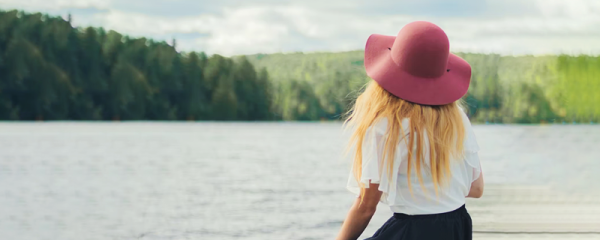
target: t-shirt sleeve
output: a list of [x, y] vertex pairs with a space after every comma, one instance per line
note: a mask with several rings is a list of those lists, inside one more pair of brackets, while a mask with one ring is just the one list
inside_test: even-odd
[[478, 179], [481, 173], [481, 166], [479, 158], [478, 153], [480, 149], [473, 129], [472, 125], [468, 117], [464, 111], [461, 111], [466, 134], [465, 137], [464, 146], [465, 160], [468, 166], [472, 168], [472, 173], [470, 177], [471, 182], [472, 182]]
[[481, 173], [481, 165], [479, 159], [478, 153], [476, 152], [466, 152], [465, 155], [465, 160], [469, 166], [472, 170], [471, 172], [470, 179], [469, 179], [471, 183], [478, 179]]
[[367, 130], [362, 146], [362, 166], [361, 183], [363, 183], [368, 187], [369, 180], [372, 183], [380, 183], [380, 169], [382, 161], [383, 154], [383, 150], [382, 148], [384, 144], [383, 134], [374, 127], [372, 127]]
[[[351, 169], [348, 180], [347, 189], [358, 196], [360, 193], [360, 188], [359, 181], [365, 188], [369, 188], [369, 183], [379, 184], [378, 189], [383, 192], [380, 202], [387, 204], [390, 199], [394, 199], [396, 192], [396, 187], [395, 183], [397, 179], [398, 170], [399, 166], [393, 157], [391, 160], [394, 161], [394, 166], [391, 178], [389, 175], [389, 171], [382, 169], [388, 169], [383, 166], [384, 161], [383, 156], [385, 145], [387, 126], [387, 122], [384, 118], [369, 128], [362, 144], [362, 167], [361, 176], [358, 182], [357, 181], [353, 174], [354, 169]], [[397, 153], [402, 150], [396, 149]]]

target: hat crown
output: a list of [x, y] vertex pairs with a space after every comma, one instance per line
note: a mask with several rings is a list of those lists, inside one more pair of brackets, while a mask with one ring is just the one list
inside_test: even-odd
[[415, 76], [427, 78], [434, 78], [439, 77], [448, 71], [447, 66], [449, 54], [449, 41], [447, 36], [443, 30], [433, 23], [422, 21], [409, 23], [401, 29], [396, 38], [391, 49], [391, 57], [398, 67], [410, 74]]

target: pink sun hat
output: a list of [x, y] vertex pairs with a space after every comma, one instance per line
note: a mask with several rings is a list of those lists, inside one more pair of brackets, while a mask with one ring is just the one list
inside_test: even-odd
[[374, 34], [368, 38], [365, 49], [364, 63], [367, 75], [377, 82], [383, 88], [399, 98], [422, 105], [446, 105], [458, 100], [466, 94], [470, 84], [471, 68], [467, 61], [449, 52], [449, 39], [443, 30], [433, 23], [422, 21], [417, 21], [405, 25], [396, 36], [389, 36]]

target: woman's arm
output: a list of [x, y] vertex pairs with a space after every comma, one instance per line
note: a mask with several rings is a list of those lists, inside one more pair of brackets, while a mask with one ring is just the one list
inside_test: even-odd
[[474, 198], [479, 198], [483, 195], [484, 185], [483, 175], [483, 171], [481, 171], [481, 172], [478, 179], [475, 180], [471, 185], [471, 187], [468, 195], [467, 196], [467, 197]]
[[364, 197], [362, 204], [360, 203], [361, 199], [360, 196], [356, 199], [353, 205], [350, 209], [348, 214], [336, 239], [337, 240], [354, 240], [358, 238], [362, 233], [367, 226], [370, 220], [376, 211], [376, 208], [382, 194], [382, 192], [378, 190], [379, 184], [374, 184], [370, 183], [368, 188], [365, 189]]

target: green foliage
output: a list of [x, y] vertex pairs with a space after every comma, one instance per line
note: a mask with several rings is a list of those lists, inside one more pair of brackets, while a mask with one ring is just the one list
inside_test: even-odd
[[69, 22], [57, 17], [13, 11], [6, 12], [0, 11], [0, 119], [5, 120], [237, 120], [266, 120], [273, 119], [271, 112], [272, 91], [268, 74], [263, 70], [257, 73], [252, 64], [245, 58], [235, 60], [216, 55], [209, 58], [203, 53], [180, 53], [165, 42], [157, 42], [144, 38], [131, 38], [112, 31], [107, 32], [103, 29], [89, 28], [73, 28]]
[[[62, 18], [16, 11], [0, 12], [0, 120], [290, 120], [339, 120], [369, 80], [364, 70], [363, 52], [319, 53], [261, 54], [228, 58], [219, 55], [207, 56], [203, 53], [182, 53], [175, 50], [174, 45], [143, 38], [130, 38], [114, 31], [94, 28], [74, 28]], [[456, 53], [471, 64], [473, 71], [470, 89], [464, 98], [471, 118], [478, 122], [505, 123], [581, 122], [600, 122], [600, 56], [502, 56], [495, 54]]]
[[357, 96], [359, 91], [368, 80], [363, 68], [363, 53], [359, 51], [332, 53], [313, 53], [309, 54], [297, 53], [289, 54], [251, 55], [247, 57], [257, 68], [266, 68], [271, 77], [275, 89], [274, 96], [274, 112], [280, 118], [286, 120], [318, 120], [322, 119], [339, 120], [347, 110], [353, 99]]
[[481, 120], [488, 121], [494, 121], [496, 117], [494, 113], [498, 112], [502, 106], [502, 95], [503, 91], [498, 73], [498, 69], [500, 66], [501, 56], [496, 54], [457, 54], [471, 64], [472, 70], [471, 84], [468, 92], [468, 96], [465, 100], [470, 113], [473, 114], [477, 114]]
[[584, 122], [600, 122], [600, 95], [598, 91], [600, 88], [600, 57], [582, 56], [567, 56], [563, 55], [558, 57], [558, 80], [555, 89], [552, 93], [557, 99], [560, 110], [560, 114], [565, 121]]
[[[600, 122], [600, 94], [595, 93], [600, 87], [600, 57], [584, 56], [503, 56], [492, 54], [456, 53], [471, 64], [473, 70], [470, 88], [464, 99], [472, 120], [478, 122], [503, 123], [535, 123], [571, 121], [582, 122]], [[301, 99], [295, 99], [294, 94], [289, 92], [290, 85], [297, 86], [303, 81], [314, 89], [315, 97], [319, 99], [319, 104], [311, 105], [319, 116], [310, 119], [339, 119], [364, 84], [369, 80], [364, 71], [362, 50], [353, 52], [331, 53], [253, 55], [248, 57], [256, 66], [267, 68], [276, 85], [281, 85], [275, 96], [284, 95], [275, 104], [277, 108], [276, 112], [283, 112], [283, 119], [299, 119], [294, 114]], [[307, 91], [308, 86], [302, 85], [303, 91]]]

